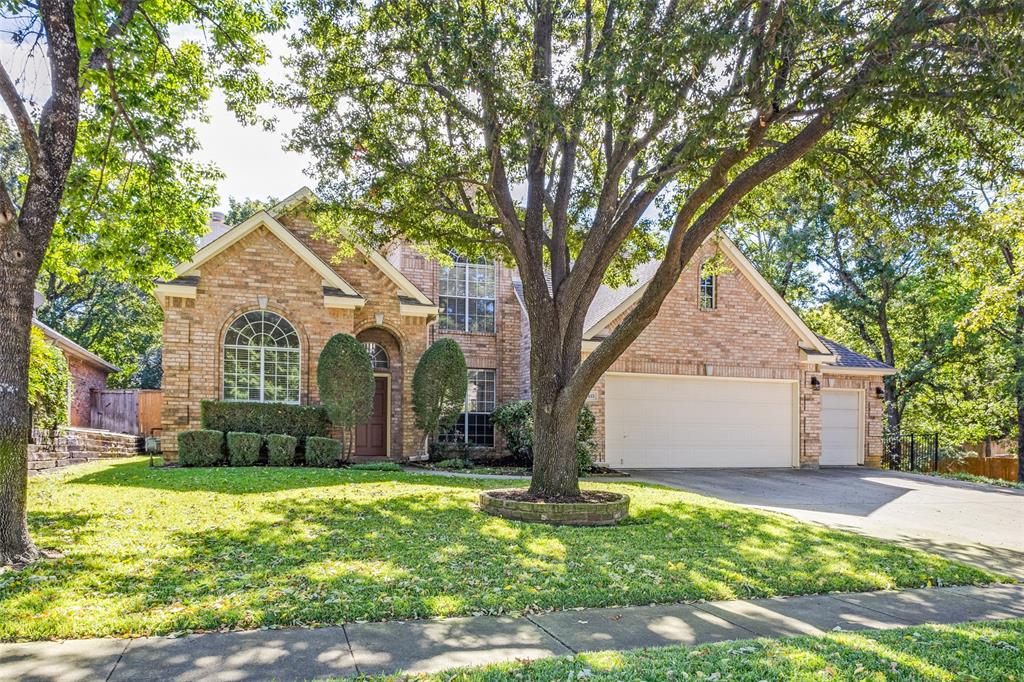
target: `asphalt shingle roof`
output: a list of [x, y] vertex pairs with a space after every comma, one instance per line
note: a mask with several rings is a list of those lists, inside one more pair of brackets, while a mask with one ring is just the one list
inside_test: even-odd
[[836, 357], [836, 361], [830, 364], [831, 366], [842, 367], [873, 369], [889, 370], [893, 369], [890, 365], [868, 357], [854, 351], [824, 336], [818, 335], [819, 338], [825, 345]]

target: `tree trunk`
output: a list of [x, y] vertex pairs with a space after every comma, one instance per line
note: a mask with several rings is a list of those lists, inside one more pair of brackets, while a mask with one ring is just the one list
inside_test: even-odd
[[579, 497], [578, 468], [575, 451], [578, 414], [579, 408], [569, 409], [561, 402], [549, 395], [535, 395], [533, 400], [534, 426], [533, 469], [530, 490], [532, 494], [546, 498], [568, 498]]
[[888, 433], [894, 436], [898, 436], [901, 432], [901, 424], [902, 414], [899, 407], [893, 377], [886, 377], [884, 384], [885, 407], [886, 419], [886, 428]]
[[[0, 298], [0, 566], [34, 561], [39, 555], [29, 535], [26, 517], [27, 487], [27, 449], [30, 432], [30, 413], [27, 396], [30, 332], [32, 320], [35, 271], [26, 258], [12, 262], [0, 258], [0, 279], [4, 284], [4, 294]], [[5, 252], [10, 253], [5, 243]]]
[[571, 398], [568, 383], [580, 362], [582, 328], [573, 334], [559, 328], [552, 319], [531, 320], [531, 387], [534, 425], [533, 468], [530, 491], [534, 495], [545, 498], [572, 498], [580, 496], [576, 455], [576, 436], [578, 416], [581, 405]]

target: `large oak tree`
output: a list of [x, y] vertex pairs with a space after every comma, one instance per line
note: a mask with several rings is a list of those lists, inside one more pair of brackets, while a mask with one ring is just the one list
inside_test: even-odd
[[[48, 251], [50, 270], [79, 280], [129, 272], [148, 272], [150, 258], [166, 258], [186, 247], [202, 224], [203, 202], [215, 173], [192, 162], [189, 156], [197, 147], [193, 129], [213, 86], [220, 86], [243, 119], [256, 117], [255, 104], [267, 94], [256, 71], [267, 55], [258, 38], [261, 31], [281, 26], [284, 16], [273, 2], [257, 0], [98, 0], [10, 0], [1, 11], [19, 56], [0, 64], [0, 94], [17, 135], [25, 167], [21, 177], [5, 176], [0, 183], [0, 532], [0, 565], [31, 562], [38, 557], [26, 524], [27, 445], [30, 429], [26, 389], [34, 287]], [[20, 164], [7, 154], [2, 170], [18, 172]], [[33, 60], [43, 65], [36, 74], [30, 71]], [[49, 250], [56, 227], [58, 236], [53, 250]]]
[[[577, 413], [595, 382], [651, 321], [692, 255], [747, 194], [809, 152], [831, 131], [901, 111], [958, 106], [1016, 114], [1022, 52], [1021, 4], [1004, 0], [946, 2], [931, 0], [685, 0], [527, 0], [523, 2], [404, 0], [298, 0], [305, 22], [292, 41], [295, 87], [285, 94], [304, 117], [293, 138], [294, 147], [313, 152], [325, 202], [369, 241], [383, 242], [397, 236], [439, 250], [452, 248], [470, 255], [499, 254], [515, 262], [522, 280], [532, 339], [531, 376], [536, 434], [532, 492], [542, 497], [579, 495], [573, 452]], [[631, 313], [587, 357], [581, 355], [584, 317], [600, 283], [655, 254], [662, 262]]]

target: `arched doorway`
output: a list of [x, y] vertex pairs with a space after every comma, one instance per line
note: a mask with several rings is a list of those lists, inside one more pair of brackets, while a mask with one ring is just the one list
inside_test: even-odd
[[374, 409], [370, 420], [356, 429], [355, 456], [361, 458], [375, 458], [390, 457], [395, 451], [392, 445], [401, 443], [402, 363], [401, 347], [397, 338], [388, 330], [378, 327], [371, 327], [358, 333], [355, 338], [363, 344], [370, 356], [373, 367], [375, 379]]

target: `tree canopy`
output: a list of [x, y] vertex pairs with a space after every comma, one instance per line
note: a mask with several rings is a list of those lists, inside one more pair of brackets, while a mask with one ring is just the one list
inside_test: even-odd
[[[294, 148], [313, 153], [328, 216], [349, 221], [366, 240], [383, 242], [399, 235], [439, 252], [454, 249], [468, 256], [491, 254], [516, 263], [533, 336], [531, 363], [537, 445], [532, 491], [549, 497], [578, 495], [572, 449], [576, 415], [591, 387], [651, 321], [692, 255], [747, 195], [811, 151], [829, 152], [820, 142], [832, 132], [849, 135], [887, 121], [939, 112], [950, 125], [982, 116], [1016, 122], [1020, 116], [1022, 29], [1020, 4], [1004, 1], [946, 3], [917, 0], [822, 1], [798, 5], [774, 0], [728, 3], [610, 0], [604, 2], [436, 3], [412, 0], [368, 4], [351, 0], [298, 0], [305, 21], [292, 39], [294, 84], [285, 96], [304, 116], [291, 141]], [[584, 358], [580, 347], [584, 317], [601, 282], [628, 279], [633, 264], [653, 257], [662, 259], [652, 279], [627, 317]]]

